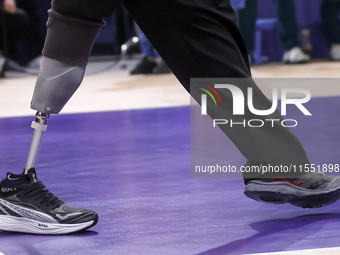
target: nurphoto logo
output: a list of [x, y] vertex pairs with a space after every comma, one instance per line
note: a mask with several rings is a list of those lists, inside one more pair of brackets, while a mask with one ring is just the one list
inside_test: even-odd
[[[311, 100], [311, 94], [309, 90], [302, 88], [283, 88], [279, 89], [275, 88], [272, 89], [272, 104], [270, 108], [266, 109], [256, 109], [254, 102], [253, 88], [248, 86], [246, 96], [240, 88], [235, 85], [229, 84], [215, 84], [212, 86], [207, 84], [203, 84], [198, 88], [202, 91], [201, 98], [201, 115], [208, 115], [208, 100], [212, 101], [215, 107], [219, 107], [223, 108], [223, 103], [220, 94], [228, 92], [232, 94], [232, 116], [244, 116], [247, 109], [248, 109], [250, 113], [256, 116], [262, 116], [262, 118], [258, 118], [245, 119], [241, 121], [237, 121], [232, 119], [218, 118], [220, 119], [213, 119], [213, 126], [215, 127], [219, 125], [230, 125], [230, 127], [240, 126], [247, 127], [262, 127], [268, 123], [271, 127], [274, 127], [275, 123], [279, 123], [285, 127], [295, 127], [298, 125], [298, 121], [294, 119], [285, 119], [263, 118], [263, 116], [269, 116], [277, 110], [279, 103], [279, 97], [281, 100], [281, 116], [287, 116], [287, 106], [292, 105], [298, 109], [304, 116], [312, 116], [311, 112], [306, 108], [305, 104]], [[302, 96], [294, 98], [287, 96], [293, 94], [297, 94]]]

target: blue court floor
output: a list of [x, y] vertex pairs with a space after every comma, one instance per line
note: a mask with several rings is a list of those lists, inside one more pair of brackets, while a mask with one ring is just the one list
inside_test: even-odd
[[[169, 108], [60, 115], [51, 117], [45, 137], [38, 166], [38, 176], [52, 192], [72, 206], [86, 207], [96, 210], [100, 216], [98, 225], [87, 232], [61, 236], [41, 236], [0, 232], [0, 251], [7, 255], [110, 254], [184, 255], [188, 254], [213, 255], [228, 255], [332, 247], [339, 246], [340, 224], [340, 202], [318, 209], [302, 209], [288, 205], [274, 205], [259, 203], [249, 199], [243, 195], [244, 184], [242, 179], [191, 179], [189, 170], [190, 162], [189, 106]], [[304, 128], [299, 128], [294, 131], [302, 141], [310, 155], [311, 160], [339, 162], [340, 126], [340, 97], [315, 99], [311, 107], [314, 118], [303, 123]], [[4, 178], [6, 171], [20, 172], [23, 167], [32, 132], [30, 126], [32, 117], [0, 118], [0, 174]], [[235, 163], [244, 164], [243, 158], [230, 143], [228, 149], [233, 152]]]

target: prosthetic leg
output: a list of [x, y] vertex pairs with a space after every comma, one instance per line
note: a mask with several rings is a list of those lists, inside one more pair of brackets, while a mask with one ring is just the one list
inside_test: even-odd
[[[38, 111], [36, 115], [36, 120], [31, 123], [34, 130], [25, 167], [23, 174], [17, 174], [7, 173], [7, 177], [0, 182], [0, 215], [0, 230], [37, 234], [65, 234], [80, 231], [91, 227], [97, 224], [98, 220], [97, 213], [89, 209], [70, 207], [50, 192], [41, 181], [37, 179], [35, 168], [39, 153], [43, 135], [47, 128], [47, 120], [51, 114], [57, 114], [63, 107], [80, 85], [84, 75], [85, 67], [66, 64], [63, 62], [46, 57], [43, 58], [43, 67], [40, 72], [37, 81], [31, 105], [32, 108]], [[12, 197], [19, 193], [14, 202]], [[3, 207], [10, 208], [6, 211]]]
[[44, 56], [43, 60], [43, 64], [37, 80], [31, 104], [31, 108], [37, 110], [36, 119], [31, 126], [34, 130], [24, 171], [25, 175], [30, 168], [35, 168], [40, 150], [43, 134], [47, 129], [47, 121], [50, 115], [59, 113], [60, 111], [78, 88], [82, 82], [85, 72], [85, 67], [69, 65], [59, 61]]
[[[10, 208], [10, 211], [0, 210], [0, 230], [39, 234], [65, 234], [86, 229], [98, 224], [98, 215], [93, 210], [70, 207], [50, 192], [41, 181], [37, 179], [35, 168], [38, 158], [43, 135], [47, 128], [47, 122], [50, 114], [58, 114], [80, 85], [83, 79], [90, 52], [103, 23], [101, 12], [96, 11], [100, 5], [105, 13], [110, 13], [110, 8], [118, 1], [99, 0], [76, 0], [72, 1], [62, 0], [53, 0], [47, 25], [48, 29], [44, 47], [42, 68], [38, 76], [31, 104], [31, 108], [37, 111], [36, 120], [31, 124], [34, 131], [23, 175], [8, 173], [6, 179], [0, 182], [0, 207]], [[18, 193], [22, 194], [13, 201], [12, 196]]]
[[[104, 23], [101, 18], [85, 19], [74, 17], [88, 17], [87, 10], [93, 10], [85, 8], [81, 10], [85, 13], [79, 11], [78, 8], [72, 8], [79, 4], [72, 1], [52, 1], [52, 8], [49, 12], [49, 19], [47, 23], [48, 28], [43, 53], [42, 69], [39, 73], [34, 92], [31, 104], [31, 108], [38, 111], [36, 115], [36, 120], [31, 124], [34, 131], [29, 150], [24, 172], [27, 173], [29, 169], [35, 168], [39, 154], [42, 137], [47, 128], [47, 120], [51, 114], [58, 114], [81, 84], [85, 73], [85, 70], [91, 50], [101, 27]], [[64, 10], [66, 7], [77, 11], [75, 15], [71, 15], [70, 11]], [[62, 15], [60, 12], [67, 12], [70, 16]]]

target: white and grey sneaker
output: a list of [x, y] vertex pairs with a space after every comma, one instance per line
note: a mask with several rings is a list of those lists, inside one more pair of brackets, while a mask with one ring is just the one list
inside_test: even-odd
[[340, 61], [340, 44], [332, 44], [330, 52], [331, 59], [335, 61]]
[[309, 61], [310, 61], [310, 56], [304, 53], [300, 47], [295, 47], [291, 49], [284, 52], [283, 61], [286, 64], [294, 64], [305, 63]]
[[32, 168], [25, 174], [16, 175], [11, 173], [7, 173], [7, 178], [1, 181], [0, 186], [0, 230], [5, 231], [17, 232], [35, 234], [64, 234], [81, 231], [89, 228], [95, 225], [98, 221], [98, 214], [91, 210], [70, 207], [46, 189], [45, 185], [36, 177], [36, 171]]
[[316, 208], [331, 204], [340, 199], [340, 176], [328, 176], [322, 173], [306, 173], [303, 177], [294, 179], [280, 178], [273, 178], [255, 179], [247, 181], [244, 194], [248, 197], [257, 201], [276, 204], [289, 203], [296, 206], [306, 208]]

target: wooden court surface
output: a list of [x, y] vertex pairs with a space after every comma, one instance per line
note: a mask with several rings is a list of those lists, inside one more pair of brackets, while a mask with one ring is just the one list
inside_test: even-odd
[[[190, 104], [190, 97], [172, 74], [160, 75], [144, 75], [130, 76], [128, 71], [118, 70], [114, 67], [108, 69], [105, 67], [113, 65], [109, 62], [103, 63], [94, 62], [89, 64], [88, 73], [79, 89], [63, 110], [63, 113], [91, 112], [164, 107], [181, 106]], [[29, 75], [16, 75], [9, 73], [9, 78], [0, 80], [0, 117], [21, 116], [28, 116], [34, 114], [33, 110], [29, 109], [30, 102], [36, 78], [35, 76]], [[316, 61], [311, 63], [299, 65], [283, 65], [280, 63], [271, 63], [260, 66], [256, 66], [252, 68], [253, 78], [340, 78], [340, 62], [335, 62]], [[340, 88], [335, 80], [334, 85], [326, 87], [315, 86], [311, 85], [308, 89], [311, 91], [313, 96], [333, 96], [340, 95]], [[266, 95], [270, 97], [271, 93], [271, 85], [263, 86], [259, 85]], [[100, 72], [101, 68], [106, 71]]]

